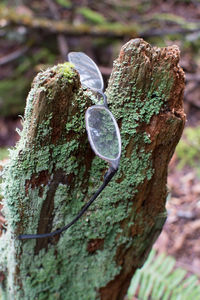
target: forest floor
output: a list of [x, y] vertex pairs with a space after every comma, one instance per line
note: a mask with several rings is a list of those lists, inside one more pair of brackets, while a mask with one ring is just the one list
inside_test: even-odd
[[[180, 169], [176, 152], [173, 156], [169, 165], [167, 186], [169, 190], [169, 196], [166, 205], [168, 216], [162, 232], [153, 247], [160, 253], [164, 252], [169, 255], [173, 256], [176, 260], [177, 266], [186, 269], [190, 273], [196, 274], [200, 278], [200, 174], [198, 174], [197, 169], [187, 165]], [[188, 105], [188, 100], [186, 97], [185, 102], [185, 109], [187, 116], [186, 128], [199, 128], [200, 124], [200, 109], [190, 103]], [[200, 101], [198, 93], [194, 98], [196, 102]], [[197, 160], [197, 165], [199, 170], [199, 164]], [[184, 134], [181, 139], [184, 140]], [[186, 92], [188, 88], [186, 84]]]
[[176, 260], [177, 266], [185, 269], [190, 273], [196, 274], [200, 279], [200, 245], [199, 241], [200, 233], [200, 179], [192, 168], [186, 167], [181, 170], [177, 170], [176, 159], [176, 154], [175, 154], [169, 167], [168, 184], [169, 194], [169, 198], [167, 202], [166, 207], [168, 213], [168, 217], [163, 230], [154, 246], [160, 253], [164, 252], [169, 255], [173, 256]]

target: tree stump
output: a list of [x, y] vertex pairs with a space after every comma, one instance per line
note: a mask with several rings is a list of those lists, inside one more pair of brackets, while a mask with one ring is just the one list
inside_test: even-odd
[[23, 130], [20, 134], [21, 138], [15, 149], [11, 151], [11, 159], [4, 172], [3, 180], [4, 212], [7, 222], [7, 231], [0, 239], [0, 272], [4, 275], [2, 281], [3, 299], [12, 300], [55, 300], [91, 300], [95, 299], [110, 300], [123, 299], [135, 270], [143, 264], [154, 242], [161, 231], [166, 218], [165, 204], [167, 195], [166, 181], [168, 164], [182, 133], [185, 120], [183, 108], [184, 73], [179, 66], [179, 50], [177, 46], [162, 48], [152, 47], [141, 39], [134, 39], [125, 44], [115, 62], [106, 92], [110, 109], [116, 118], [120, 127], [122, 142], [122, 156], [119, 170], [107, 187], [80, 220], [67, 231], [53, 238], [33, 240], [20, 240], [16, 237], [21, 234], [50, 232], [62, 227], [73, 219], [99, 186], [108, 167], [106, 163], [94, 155], [87, 139], [84, 117], [87, 107], [94, 104], [95, 97], [92, 92], [81, 87], [78, 74], [66, 63], [41, 72], [36, 76], [27, 100]]

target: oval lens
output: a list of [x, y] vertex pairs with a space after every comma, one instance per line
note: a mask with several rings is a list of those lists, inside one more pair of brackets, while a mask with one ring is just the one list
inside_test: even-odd
[[90, 143], [92, 148], [96, 154], [107, 161], [111, 161], [119, 159], [121, 152], [121, 142], [119, 129], [115, 119], [111, 112], [103, 106], [96, 105], [89, 108], [86, 112], [86, 126]]
[[81, 83], [87, 87], [93, 90], [98, 91], [98, 90], [103, 91], [104, 86], [103, 79], [101, 73], [99, 69], [92, 59], [85, 54], [81, 52], [69, 52], [68, 57], [69, 61], [75, 65], [75, 67], [79, 74]]

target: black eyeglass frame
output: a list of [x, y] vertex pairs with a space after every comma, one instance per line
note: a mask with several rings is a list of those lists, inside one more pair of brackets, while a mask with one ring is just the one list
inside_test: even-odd
[[[110, 116], [111, 115], [114, 122], [118, 140], [119, 150], [119, 154], [117, 158], [112, 160], [106, 159], [104, 158], [95, 151], [94, 147], [92, 147], [91, 140], [89, 139], [90, 144], [96, 155], [110, 163], [110, 166], [107, 172], [105, 173], [103, 183], [93, 195], [90, 200], [86, 203], [76, 217], [69, 223], [63, 227], [50, 233], [40, 234], [23, 234], [18, 236], [18, 239], [22, 240], [25, 239], [32, 239], [49, 238], [61, 233], [71, 227], [84, 213], [109, 183], [117, 171], [119, 166], [121, 153], [121, 139], [119, 129], [116, 121], [114, 117], [108, 108], [107, 99], [107, 98], [103, 91], [98, 89], [94, 90], [90, 87], [85, 86], [90, 89], [91, 89], [96, 93], [103, 97], [103, 104], [101, 105], [94, 105], [88, 108], [86, 112], [86, 115], [89, 109], [92, 109], [97, 107], [101, 107], [109, 112]], [[94, 62], [90, 59], [96, 67], [99, 72], [100, 72], [98, 68]], [[87, 125], [86, 128], [87, 130]]]

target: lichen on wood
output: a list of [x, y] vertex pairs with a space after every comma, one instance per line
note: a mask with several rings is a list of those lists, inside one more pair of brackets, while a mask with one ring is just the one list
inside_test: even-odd
[[122, 139], [122, 156], [119, 170], [111, 182], [81, 219], [68, 230], [59, 236], [49, 239], [18, 241], [17, 236], [23, 233], [43, 233], [52, 231], [67, 224], [80, 210], [101, 183], [107, 167], [106, 163], [94, 155], [88, 143], [85, 127], [84, 116], [86, 110], [92, 103], [91, 92], [81, 88], [78, 75], [67, 62], [37, 74], [27, 100], [24, 125], [20, 141], [11, 154], [10, 162], [4, 173], [3, 191], [4, 197], [4, 210], [8, 225], [6, 234], [0, 239], [0, 245], [3, 254], [0, 260], [0, 269], [5, 275], [2, 285], [4, 295], [2, 299], [71, 299], [95, 299], [110, 300], [123, 299], [132, 276], [137, 268], [142, 265], [155, 240], [161, 231], [166, 218], [165, 205], [167, 194], [167, 166], [182, 133], [185, 119], [182, 103], [184, 84], [184, 73], [178, 64], [179, 58], [179, 50], [175, 45], [163, 49], [152, 47], [141, 39], [134, 39], [123, 46], [119, 56], [115, 61], [112, 74], [106, 92], [110, 109], [118, 121]]

